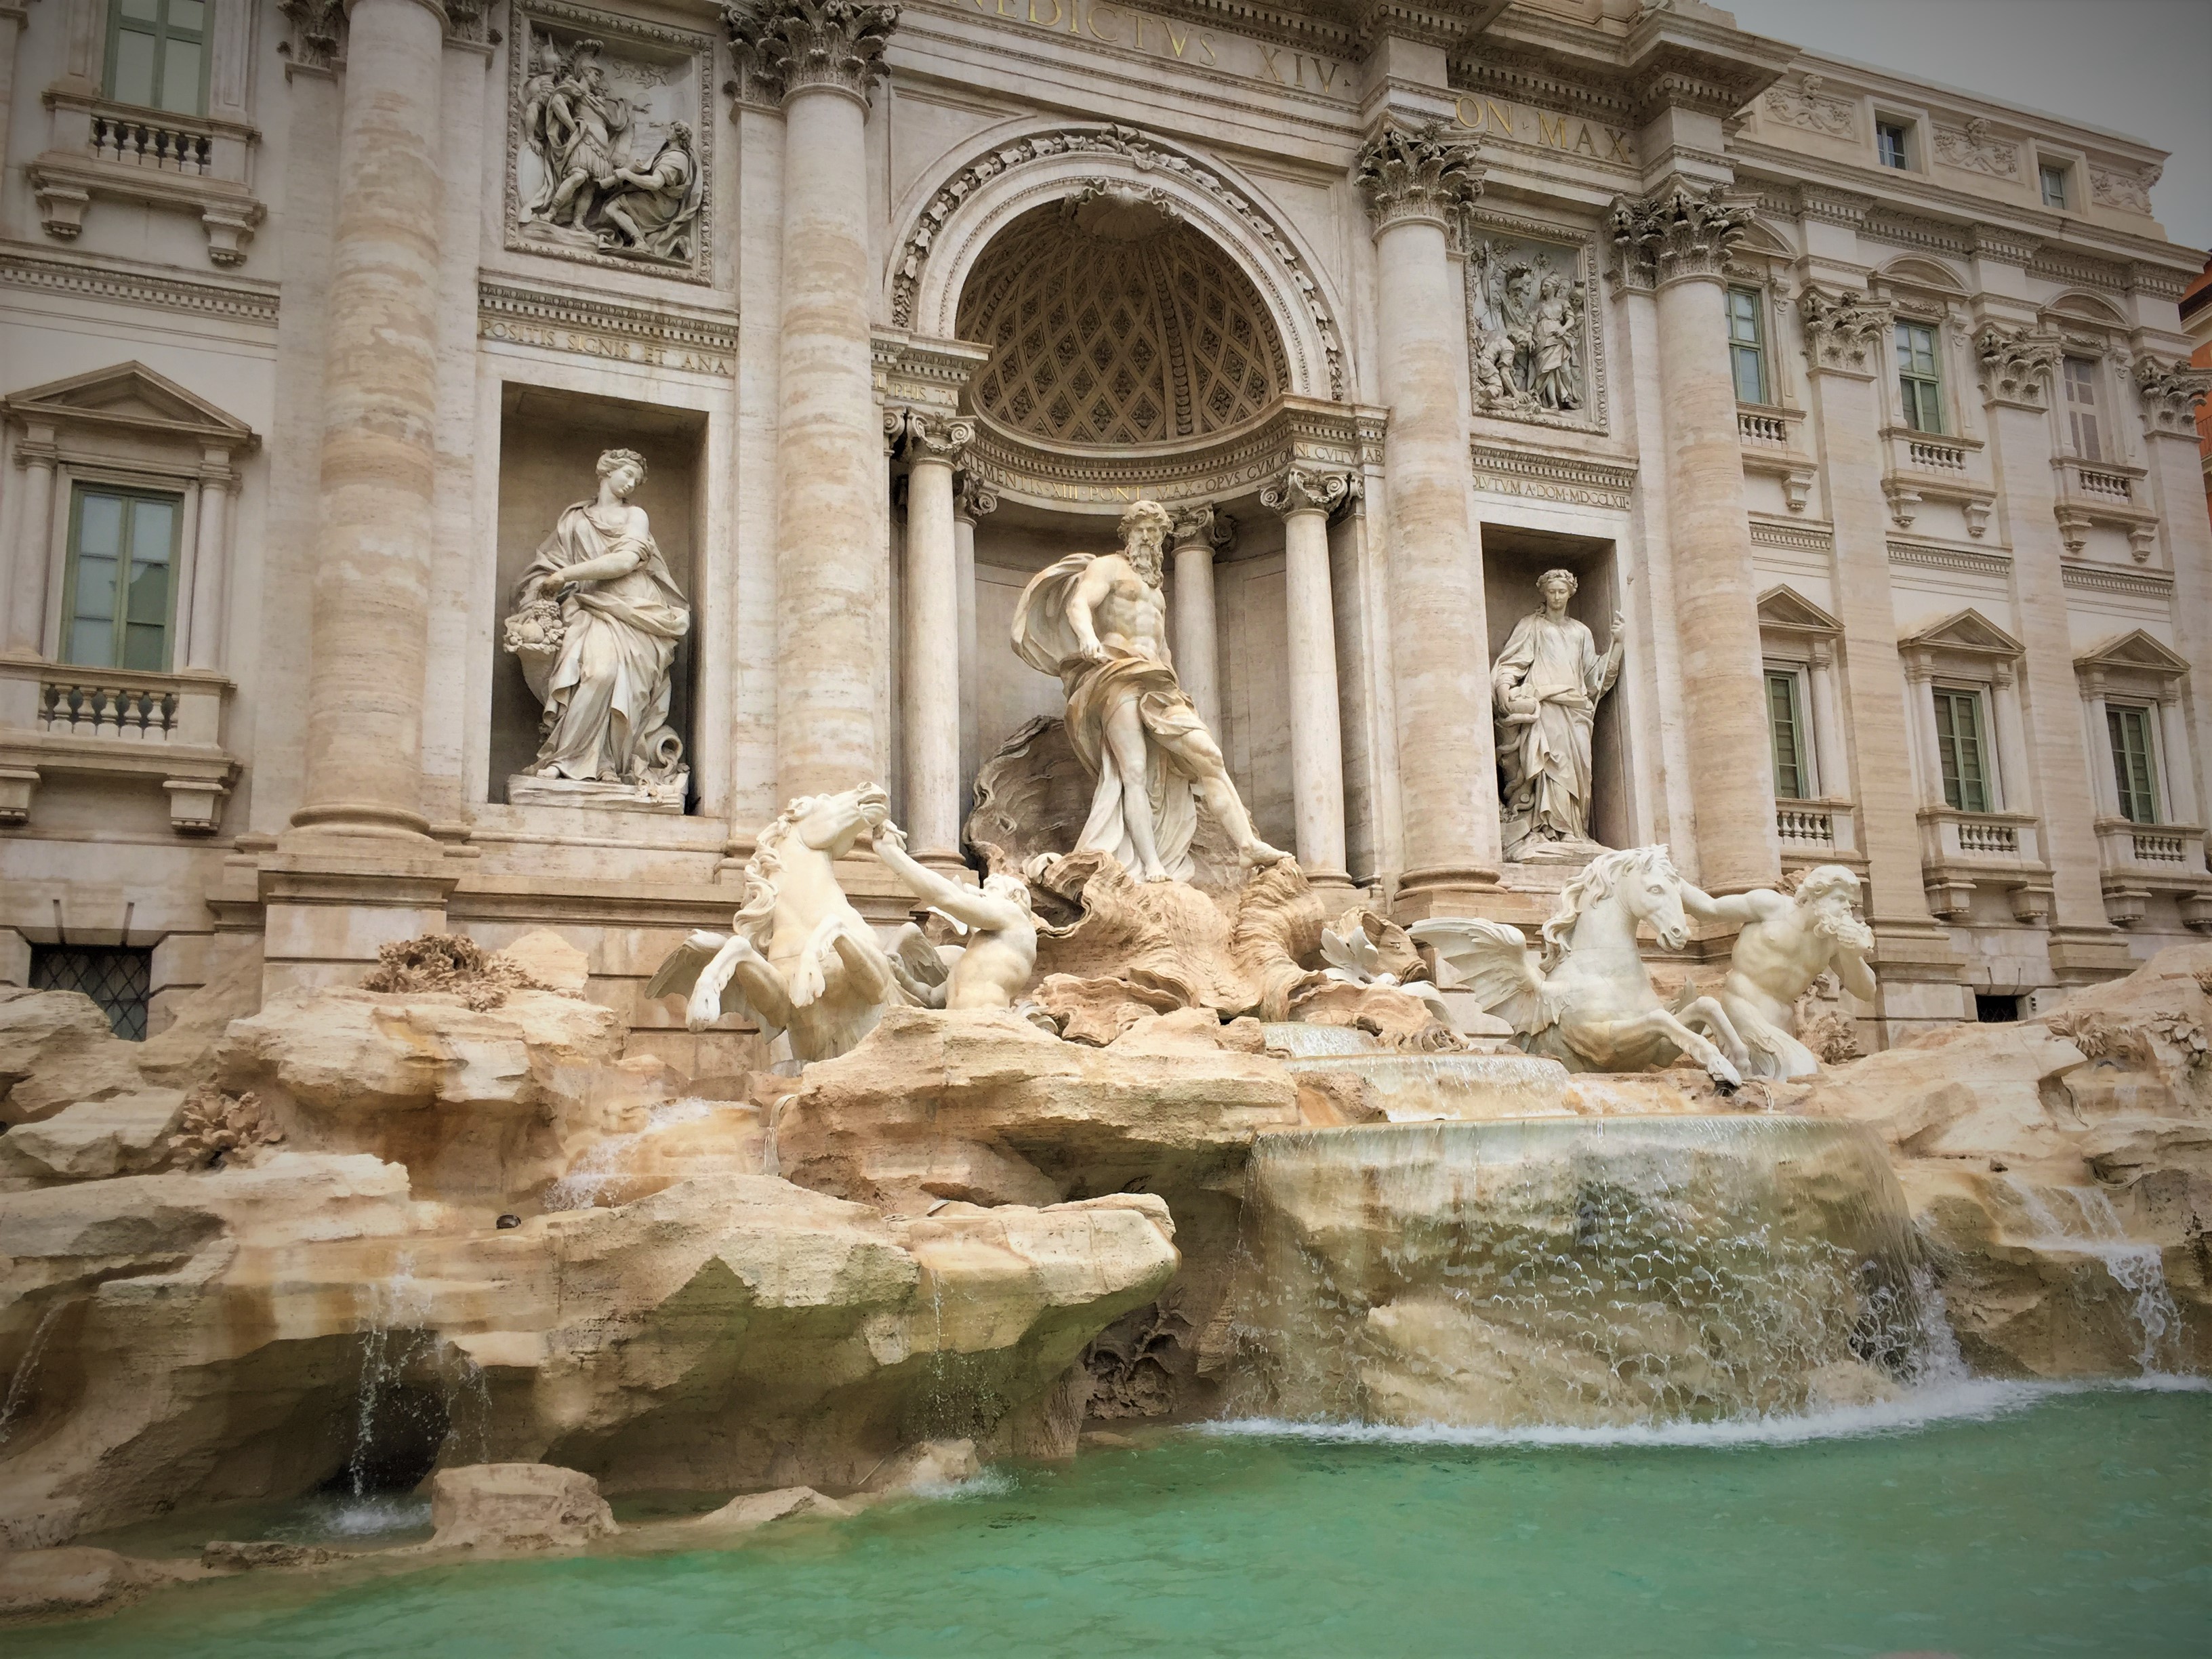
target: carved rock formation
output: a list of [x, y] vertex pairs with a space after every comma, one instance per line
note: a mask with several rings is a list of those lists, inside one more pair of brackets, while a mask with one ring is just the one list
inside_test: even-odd
[[500, 1463], [441, 1469], [431, 1479], [433, 1549], [468, 1549], [487, 1554], [574, 1550], [617, 1532], [614, 1518], [595, 1481], [580, 1471], [544, 1463]]

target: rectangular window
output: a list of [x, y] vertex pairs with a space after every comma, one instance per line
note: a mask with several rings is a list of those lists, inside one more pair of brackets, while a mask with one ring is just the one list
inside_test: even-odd
[[1740, 403], [1763, 404], [1769, 403], [1765, 363], [1761, 294], [1754, 289], [1730, 288], [1727, 295], [1728, 322], [1735, 394]]
[[1911, 322], [1897, 323], [1895, 335], [1903, 414], [1906, 425], [1913, 430], [1939, 434], [1943, 431], [1941, 379], [1937, 329], [1933, 325]]
[[196, 117], [205, 113], [208, 71], [208, 0], [110, 0], [106, 95], [118, 102]]
[[1902, 170], [1909, 168], [1906, 128], [1901, 124], [1879, 120], [1875, 126], [1879, 158], [1883, 166]]
[[2097, 404], [2097, 362], [2094, 359], [2068, 356], [2063, 363], [2066, 398], [2075, 453], [2080, 459], [2092, 462], [2101, 460], [2101, 441]]
[[2063, 210], [2068, 206], [2066, 170], [2063, 166], [2044, 163], [2039, 168], [2041, 198], [2044, 205]]
[[1800, 676], [1792, 671], [1769, 669], [1765, 676], [1774, 779], [1774, 794], [1778, 800], [1809, 799], [1812, 790], [1804, 734]]
[[181, 520], [181, 497], [92, 485], [78, 485], [72, 503], [61, 659], [80, 665], [161, 672], [169, 668], [172, 574]]
[[1946, 804], [1957, 811], [1980, 813], [1993, 810], [1981, 693], [1976, 690], [1938, 689], [1934, 691], [1941, 775]]
[[2120, 814], [2124, 819], [2139, 823], [2156, 823], [2159, 820], [2156, 782], [2151, 733], [2151, 711], [2144, 707], [2107, 706], [2107, 718]]
[[33, 990], [77, 991], [91, 998], [107, 1018], [116, 1036], [142, 1042], [147, 1036], [152, 951], [144, 948], [35, 945], [32, 948], [30, 986]]

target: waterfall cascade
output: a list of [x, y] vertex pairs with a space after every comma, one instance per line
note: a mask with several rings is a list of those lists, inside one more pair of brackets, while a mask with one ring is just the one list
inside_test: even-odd
[[2166, 1277], [2160, 1246], [2130, 1239], [2108, 1196], [2096, 1188], [2071, 1186], [2039, 1186], [2008, 1175], [2002, 1183], [2016, 1200], [2029, 1236], [2019, 1241], [2038, 1250], [2090, 1255], [2098, 1261], [2114, 1284], [2130, 1299], [2130, 1313], [2140, 1340], [2136, 1362], [2146, 1376], [2161, 1374], [2172, 1367], [2182, 1320]]
[[1283, 1064], [1296, 1077], [1334, 1077], [1353, 1083], [1366, 1103], [1390, 1121], [1468, 1121], [1571, 1115], [1562, 1097], [1569, 1075], [1559, 1061], [1514, 1050], [1463, 1053], [1400, 1053], [1383, 1048], [1364, 1032], [1346, 1027], [1305, 1024], [1269, 1024], [1262, 1027], [1268, 1047], [1288, 1055]]
[[1375, 1124], [1261, 1137], [1249, 1160], [1234, 1308], [1241, 1375], [1232, 1408], [1258, 1416], [1409, 1424], [1615, 1424], [1740, 1416], [1879, 1398], [1926, 1363], [1917, 1243], [1902, 1194], [1874, 1136], [1856, 1124], [1778, 1116], [1680, 1116]]

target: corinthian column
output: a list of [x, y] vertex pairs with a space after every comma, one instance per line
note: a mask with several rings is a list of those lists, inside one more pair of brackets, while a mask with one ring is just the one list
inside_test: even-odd
[[1623, 288], [1656, 296], [1659, 374], [1665, 409], [1666, 514], [1674, 563], [1679, 655], [1692, 753], [1699, 757], [1695, 790], [1696, 859], [1700, 884], [1723, 894], [1773, 884], [1780, 872], [1753, 568], [1734, 389], [1727, 350], [1723, 264], [1751, 220], [1749, 210], [1722, 204], [1719, 188], [1700, 193], [1680, 185], [1642, 200], [1616, 199], [1610, 228]]
[[1176, 511], [1171, 532], [1173, 547], [1172, 644], [1177, 678], [1212, 732], [1220, 732], [1217, 620], [1213, 564], [1216, 550], [1225, 548], [1234, 538], [1235, 520], [1208, 505]]
[[961, 453], [975, 436], [972, 422], [911, 410], [904, 421], [904, 452], [909, 463], [902, 640], [905, 805], [913, 856], [925, 864], [948, 870], [961, 867], [959, 809], [961, 720], [960, 598], [953, 477]]
[[1416, 131], [1386, 126], [1361, 150], [1353, 179], [1371, 217], [1376, 251], [1380, 392], [1391, 411], [1383, 451], [1389, 551], [1388, 576], [1406, 868], [1398, 886], [1398, 910], [1411, 918], [1461, 908], [1460, 893], [1496, 884], [1501, 862], [1480, 553], [1467, 505], [1468, 434], [1460, 404], [1454, 331], [1464, 330], [1463, 304], [1448, 258], [1447, 228], [1480, 190], [1472, 146], [1449, 143], [1436, 123]]
[[1350, 492], [1346, 477], [1293, 469], [1261, 491], [1262, 503], [1285, 519], [1288, 665], [1291, 692], [1290, 720], [1297, 848], [1300, 862], [1313, 880], [1350, 884], [1346, 871], [1342, 750], [1327, 525], [1329, 514]]
[[759, 0], [724, 12], [733, 45], [754, 81], [780, 94], [784, 116], [778, 468], [776, 775], [780, 798], [844, 789], [884, 774], [889, 753], [869, 672], [888, 606], [888, 574], [882, 552], [883, 432], [872, 382], [865, 127], [871, 89], [884, 73], [884, 54], [897, 9], [846, 0]]
[[314, 565], [304, 790], [295, 827], [412, 841], [428, 831], [421, 810], [421, 739], [431, 555], [440, 169], [436, 147], [445, 13], [433, 0], [356, 0], [351, 8], [336, 185], [336, 221], [328, 290], [318, 555]]

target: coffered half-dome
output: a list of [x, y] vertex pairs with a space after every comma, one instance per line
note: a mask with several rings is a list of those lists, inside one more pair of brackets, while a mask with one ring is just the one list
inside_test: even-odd
[[1231, 430], [1261, 414], [1291, 384], [1284, 349], [1253, 283], [1209, 238], [1139, 191], [1100, 189], [1032, 210], [1013, 221], [987, 248], [962, 289], [957, 316], [960, 337], [991, 346], [992, 356], [972, 385], [975, 408], [1002, 425], [1054, 444], [1080, 447], [1162, 443]]

